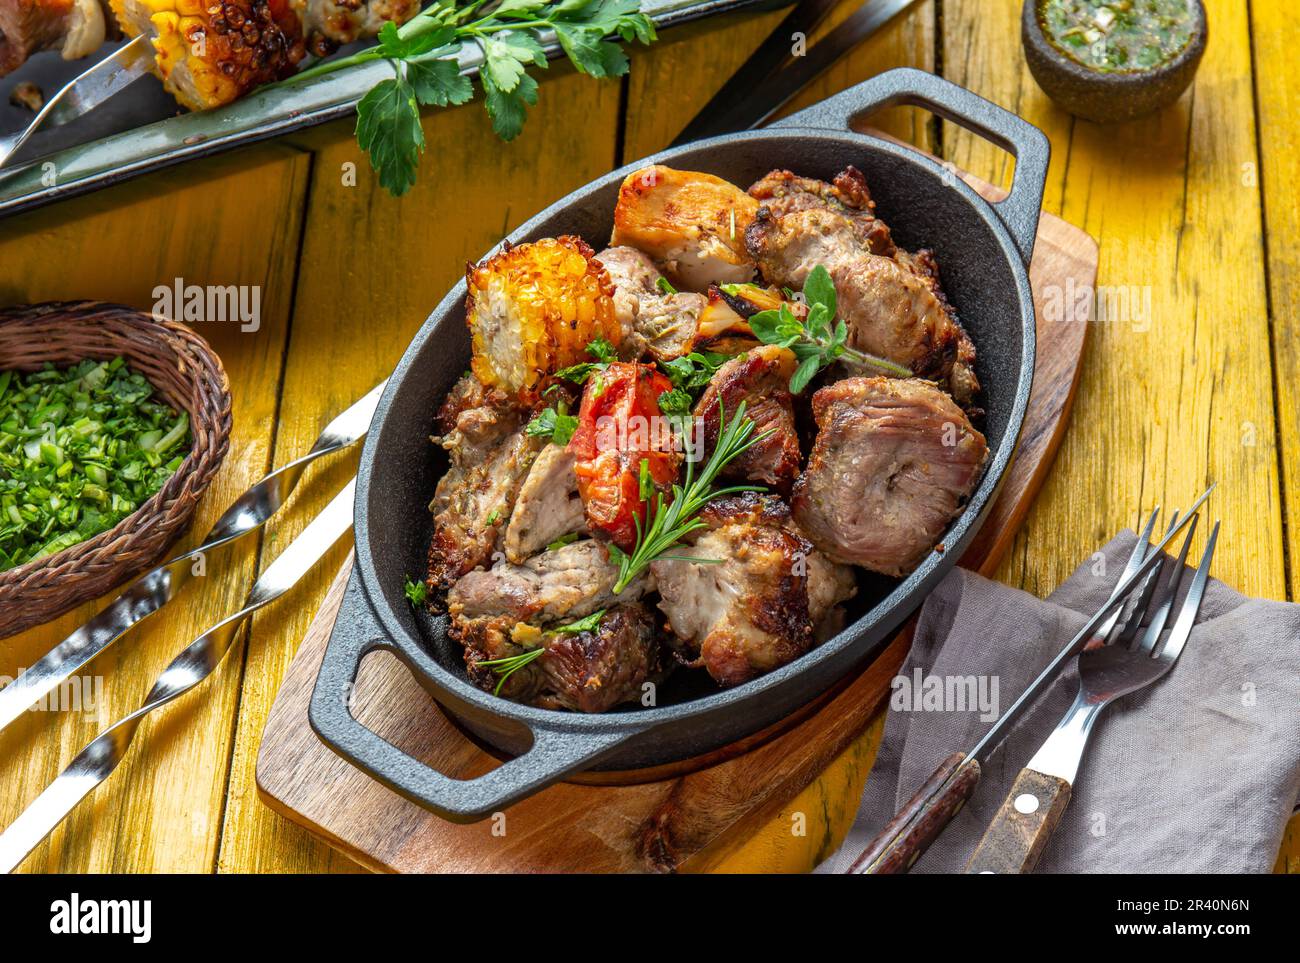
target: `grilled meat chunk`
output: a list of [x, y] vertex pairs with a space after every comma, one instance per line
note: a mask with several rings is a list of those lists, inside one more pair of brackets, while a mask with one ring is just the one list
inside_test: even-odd
[[729, 182], [710, 174], [676, 170], [659, 164], [629, 174], [622, 184], [615, 211], [611, 246], [632, 246], [651, 255], [676, 287], [702, 292], [712, 283], [745, 282], [754, 278], [754, 264], [745, 249], [745, 232], [758, 206], [754, 199]]
[[420, 10], [420, 0], [290, 0], [291, 5], [301, 19], [308, 50], [317, 57], [329, 56], [340, 46], [377, 35], [386, 21], [401, 26]]
[[988, 456], [987, 442], [948, 395], [932, 383], [920, 379], [848, 378], [819, 390], [813, 397], [813, 411], [819, 429], [807, 466], [794, 486], [794, 516], [804, 534], [828, 557], [898, 577], [913, 570], [932, 548], [977, 484]]
[[800, 177], [786, 170], [775, 170], [752, 185], [747, 192], [774, 217], [779, 218], [809, 210], [830, 211], [841, 216], [844, 228], [850, 231], [858, 247], [872, 253], [892, 258], [896, 251], [888, 226], [875, 216], [875, 204], [870, 195], [864, 176], [854, 166], [849, 166], [830, 183], [810, 178]]
[[[830, 186], [776, 171], [750, 189], [771, 197], [758, 211], [746, 234], [746, 245], [768, 283], [800, 289], [815, 265], [825, 265], [836, 287], [839, 317], [848, 325], [850, 347], [902, 364], [916, 375], [946, 383], [959, 402], [970, 404], [979, 388], [974, 372], [975, 350], [939, 286], [937, 265], [928, 250], [912, 254], [896, 247], [872, 209], [859, 173], [850, 168]], [[799, 190], [788, 189], [789, 183], [799, 183]]]
[[446, 589], [462, 575], [487, 561], [511, 515], [517, 494], [545, 440], [529, 436], [523, 429], [530, 412], [506, 400], [499, 392], [488, 392], [470, 375], [451, 391], [437, 420], [444, 433], [435, 439], [450, 455], [450, 466], [438, 483], [430, 509], [434, 517], [434, 531], [429, 554], [428, 584], [434, 589]]
[[594, 256], [591, 248], [578, 237], [566, 236], [508, 247], [467, 271], [466, 317], [472, 338], [472, 370], [482, 383], [529, 403], [537, 399], [545, 377], [564, 367], [589, 360], [585, 346], [595, 339], [606, 339], [616, 346], [621, 339], [609, 277]]
[[504, 548], [507, 561], [520, 563], [553, 541], [567, 535], [585, 530], [584, 505], [579, 495], [574, 456], [565, 449], [552, 444], [547, 446], [538, 454], [520, 488], [504, 535]]
[[815, 627], [834, 605], [854, 594], [852, 571], [819, 557], [815, 547], [800, 535], [785, 504], [773, 497], [748, 493], [715, 501], [700, 514], [708, 527], [692, 541], [689, 556], [719, 560], [716, 564], [701, 564], [679, 559], [660, 559], [651, 565], [661, 598], [659, 606], [668, 618], [670, 628], [700, 664], [722, 685], [737, 685], [790, 662], [813, 647]]
[[614, 287], [615, 312], [623, 335], [621, 355], [632, 360], [648, 352], [657, 360], [666, 361], [689, 353], [696, 337], [699, 318], [707, 302], [705, 295], [689, 292], [672, 292], [664, 290], [660, 283], [665, 279], [647, 255], [631, 247], [610, 247], [599, 253], [596, 258], [605, 269]]
[[[545, 631], [501, 617], [453, 620], [452, 633], [465, 647], [465, 657], [471, 681], [488, 691], [495, 691], [499, 683], [501, 696], [546, 708], [565, 709], [591, 713], [606, 711], [621, 703], [640, 700], [643, 685], [660, 672], [659, 644], [655, 637], [653, 616], [642, 603], [623, 603], [606, 610], [595, 628], [578, 632]], [[540, 647], [545, 652], [501, 681], [501, 675], [483, 663], [518, 655]]]
[[66, 61], [81, 58], [99, 48], [108, 36], [118, 36], [116, 24], [100, 0], [4, 0], [0, 5], [0, 78], [18, 68], [34, 53], [44, 50], [58, 49]]
[[722, 415], [733, 416], [742, 402], [746, 404], [746, 416], [755, 423], [755, 435], [771, 430], [769, 436], [751, 447], [730, 463], [723, 473], [722, 478], [762, 483], [785, 495], [789, 494], [800, 467], [800, 447], [796, 431], [792, 397], [787, 387], [795, 366], [795, 358], [790, 351], [771, 345], [762, 345], [724, 363], [714, 375], [695, 408], [695, 415], [703, 424], [704, 457], [710, 455], [716, 445]]
[[448, 610], [452, 617], [470, 619], [501, 616], [517, 622], [547, 623], [578, 618], [621, 601], [633, 602], [653, 587], [651, 581], [643, 575], [616, 596], [611, 592], [620, 570], [609, 560], [606, 548], [597, 540], [587, 539], [542, 552], [521, 564], [499, 562], [491, 568], [470, 571], [457, 581], [448, 594]]

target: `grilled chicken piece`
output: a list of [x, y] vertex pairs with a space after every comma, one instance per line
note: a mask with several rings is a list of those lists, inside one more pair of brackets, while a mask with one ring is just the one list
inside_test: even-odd
[[467, 269], [466, 317], [472, 338], [472, 371], [486, 387], [497, 388], [530, 404], [538, 396], [542, 380], [559, 369], [588, 360], [585, 348], [592, 340], [606, 339], [617, 347], [621, 339], [610, 279], [585, 242], [571, 235], [513, 246]]
[[770, 436], [749, 448], [728, 465], [721, 477], [728, 479], [757, 482], [788, 496], [800, 468], [800, 451], [791, 395], [787, 387], [797, 361], [791, 351], [772, 345], [762, 345], [724, 363], [714, 375], [695, 408], [695, 415], [703, 424], [704, 457], [708, 457], [716, 445], [722, 413], [732, 418], [742, 402], [746, 403], [746, 416], [755, 423], [755, 435], [771, 430]]
[[[573, 710], [590, 713], [606, 711], [621, 703], [640, 700], [645, 683], [660, 673], [660, 651], [651, 614], [641, 603], [623, 603], [608, 609], [594, 629], [573, 633], [546, 631], [502, 617], [453, 620], [452, 633], [464, 646], [469, 679], [487, 691], [495, 691], [500, 683], [502, 697], [547, 708]], [[540, 646], [545, 652], [508, 676], [502, 684], [500, 675], [481, 663], [523, 654]]]
[[554, 444], [546, 446], [536, 458], [518, 493], [503, 540], [507, 561], [520, 563], [552, 542], [569, 534], [585, 531], [584, 507], [578, 489], [574, 455]]
[[527, 621], [542, 623], [576, 619], [621, 601], [635, 601], [654, 586], [644, 574], [616, 596], [611, 592], [620, 569], [609, 560], [607, 550], [599, 541], [586, 539], [540, 553], [522, 564], [499, 562], [491, 568], [470, 571], [457, 581], [448, 594], [448, 610], [453, 618], [474, 619], [486, 617], [504, 617], [516, 622]]
[[849, 326], [849, 346], [908, 367], [916, 375], [946, 383], [960, 402], [970, 405], [979, 387], [974, 372], [975, 349], [941, 290], [934, 258], [927, 250], [913, 254], [897, 249], [883, 224], [874, 217], [873, 206], [857, 171], [849, 167], [831, 186], [777, 171], [750, 188], [761, 196], [771, 195], [757, 213], [746, 234], [747, 247], [768, 283], [800, 289], [814, 266], [825, 265], [836, 287], [839, 317]]
[[401, 26], [420, 10], [420, 0], [322, 0], [290, 0], [291, 5], [301, 20], [308, 50], [317, 57], [328, 56], [340, 46], [377, 35], [386, 21]]
[[661, 165], [654, 165], [630, 174], [622, 183], [615, 211], [611, 246], [629, 245], [645, 252], [656, 261], [676, 287], [705, 292], [711, 283], [747, 282], [754, 277], [754, 263], [745, 250], [745, 233], [758, 206], [756, 201], [731, 183], [709, 174], [677, 170]]
[[811, 209], [834, 212], [842, 216], [848, 225], [858, 246], [872, 253], [888, 257], [894, 256], [896, 249], [887, 225], [875, 216], [875, 204], [870, 195], [864, 176], [855, 167], [849, 166], [829, 183], [814, 179], [800, 177], [786, 170], [774, 170], [750, 187], [748, 193], [775, 217], [782, 217]]
[[631, 247], [610, 247], [598, 254], [597, 259], [605, 269], [614, 287], [614, 304], [623, 338], [620, 354], [632, 360], [648, 352], [657, 360], [666, 361], [689, 353], [695, 340], [699, 318], [708, 300], [703, 295], [691, 292], [667, 292], [661, 286], [663, 276], [647, 255]]
[[0, 5], [0, 78], [21, 66], [32, 54], [44, 50], [58, 49], [65, 60], [79, 59], [99, 48], [109, 36], [118, 36], [116, 23], [107, 15], [102, 0], [4, 0]]
[[670, 628], [714, 679], [722, 685], [737, 685], [797, 659], [814, 645], [815, 627], [835, 605], [852, 595], [855, 589], [851, 570], [823, 559], [792, 523], [788, 507], [776, 498], [748, 493], [711, 502], [700, 515], [709, 528], [694, 539], [688, 555], [719, 560], [719, 564], [700, 564], [678, 559], [660, 559], [651, 565], [661, 598], [659, 607], [668, 617]]
[[813, 410], [819, 430], [806, 468], [794, 486], [794, 517], [807, 537], [830, 558], [894, 576], [907, 574], [923, 560], [976, 486], [989, 453], [984, 436], [972, 427], [964, 412], [938, 386], [920, 379], [848, 378], [817, 391], [813, 398]]
[[430, 548], [428, 582], [431, 589], [446, 589], [462, 575], [487, 561], [511, 515], [517, 494], [545, 440], [527, 435], [523, 428], [529, 419], [529, 411], [511, 403], [498, 392], [488, 392], [471, 376], [467, 376], [451, 391], [437, 419], [443, 434], [433, 440], [449, 453], [451, 465], [438, 483], [430, 509], [434, 517], [434, 532]]

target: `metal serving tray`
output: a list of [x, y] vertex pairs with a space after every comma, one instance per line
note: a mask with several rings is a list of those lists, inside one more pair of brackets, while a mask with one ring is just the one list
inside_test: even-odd
[[[220, 109], [193, 113], [183, 112], [155, 78], [143, 78], [96, 111], [73, 123], [36, 134], [29, 143], [40, 156], [14, 171], [0, 171], [0, 217], [93, 190], [196, 157], [205, 156], [336, 119], [352, 113], [358, 100], [376, 83], [391, 75], [390, 67], [380, 61], [253, 94]], [[31, 121], [32, 113], [9, 103], [10, 92], [21, 81], [33, 81], [49, 96], [88, 67], [94, 60], [64, 62], [55, 51], [39, 54], [8, 77], [0, 79], [0, 135], [15, 133]], [[643, 9], [660, 29], [697, 19], [750, 7], [776, 9], [791, 0], [644, 0]], [[461, 53], [462, 70], [475, 75], [482, 57], [476, 49]], [[545, 47], [552, 58], [561, 55], [558, 44], [550, 43]], [[107, 44], [103, 54], [115, 48]]]

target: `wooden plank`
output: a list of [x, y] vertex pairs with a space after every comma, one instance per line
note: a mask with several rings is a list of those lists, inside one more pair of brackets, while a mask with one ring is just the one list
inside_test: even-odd
[[[264, 472], [269, 461], [300, 226], [299, 205], [306, 188], [307, 156], [283, 147], [269, 147], [197, 163], [7, 221], [0, 256], [6, 268], [0, 298], [7, 303], [69, 296], [102, 297], [148, 309], [154, 304], [153, 288], [181, 276], [188, 284], [255, 285], [261, 289], [260, 329], [243, 333], [235, 322], [196, 324], [222, 358], [234, 387], [234, 426], [230, 454], [199, 509], [192, 529], [182, 545], [195, 543], [234, 496]], [[145, 724], [122, 768], [23, 863], [31, 871], [128, 872], [204, 871], [214, 867], [238, 690], [239, 660], [237, 655], [200, 691]], [[188, 641], [218, 617], [236, 609], [252, 577], [257, 546], [254, 541], [209, 558], [210, 583], [191, 586], [183, 598], [89, 666], [87, 679], [102, 685], [101, 715], [82, 712], [33, 712], [0, 735], [0, 824], [7, 825], [102, 726], [137, 707], [159, 670]], [[0, 642], [0, 674], [14, 675], [88, 617], [101, 604], [92, 602], [45, 626]]]
[[[1255, 102], [1259, 128], [1259, 158], [1237, 157], [1236, 175], [1239, 193], [1261, 190], [1267, 246], [1267, 269], [1275, 399], [1276, 434], [1280, 450], [1283, 519], [1290, 519], [1285, 531], [1288, 566], [1288, 598], [1300, 599], [1300, 571], [1296, 570], [1300, 552], [1300, 422], [1300, 193], [1295, 186], [1300, 182], [1300, 90], [1294, 80], [1294, 51], [1300, 40], [1300, 27], [1289, 4], [1257, 2], [1250, 5]], [[1278, 871], [1300, 873], [1300, 815], [1291, 821], [1278, 861]]]
[[[620, 93], [617, 82], [597, 82], [554, 64], [521, 136], [509, 145], [496, 139], [480, 102], [425, 115], [429, 147], [417, 186], [401, 199], [393, 199], [375, 183], [345, 121], [334, 126], [334, 139], [322, 141], [314, 162], [275, 458], [279, 464], [308, 449], [322, 424], [390, 372], [416, 330], [465, 268], [509, 231], [544, 206], [613, 167]], [[238, 722], [219, 868], [223, 871], [322, 871], [348, 867], [348, 862], [259, 803], [254, 792], [256, 757], [267, 715], [301, 638], [347, 550], [338, 547], [284, 605], [268, 610], [253, 626]], [[356, 451], [314, 469], [288, 512], [274, 523], [269, 535], [281, 544], [292, 538], [356, 469]], [[346, 163], [356, 163], [357, 187], [347, 187], [340, 177]]]

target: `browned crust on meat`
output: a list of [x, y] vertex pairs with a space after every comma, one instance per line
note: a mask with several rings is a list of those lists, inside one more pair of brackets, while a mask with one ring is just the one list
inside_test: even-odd
[[798, 176], [787, 170], [774, 170], [751, 186], [748, 193], [761, 203], [754, 223], [814, 207], [826, 208], [844, 215], [853, 222], [855, 236], [872, 253], [892, 258], [896, 249], [888, 226], [875, 215], [875, 204], [870, 194], [864, 175], [855, 167], [850, 165], [834, 177], [831, 183]]

